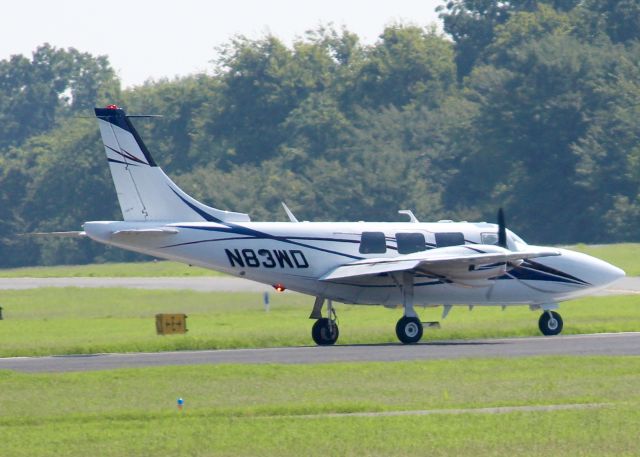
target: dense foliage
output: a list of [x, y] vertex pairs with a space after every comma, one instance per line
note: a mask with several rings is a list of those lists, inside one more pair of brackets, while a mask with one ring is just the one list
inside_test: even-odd
[[128, 257], [85, 241], [66, 240], [40, 241], [14, 235], [25, 232], [78, 229], [84, 220], [121, 218], [95, 122], [90, 107], [115, 102], [132, 113], [163, 114], [163, 119], [135, 121], [159, 163], [188, 192], [214, 206], [250, 213], [255, 220], [281, 220], [284, 216], [278, 204], [284, 199], [300, 218], [311, 220], [401, 220], [395, 211], [410, 207], [421, 220], [456, 219], [493, 220], [497, 207], [506, 207], [510, 227], [533, 243], [638, 241], [640, 233], [640, 50], [640, 5], [637, 1], [555, 0], [453, 0], [439, 7], [446, 34], [413, 25], [388, 25], [374, 45], [363, 45], [354, 33], [329, 27], [312, 31], [289, 47], [272, 35], [252, 40], [239, 35], [218, 51], [214, 72], [122, 90], [107, 58], [42, 45], [29, 57], [15, 56], [0, 62], [0, 266], [78, 262]]

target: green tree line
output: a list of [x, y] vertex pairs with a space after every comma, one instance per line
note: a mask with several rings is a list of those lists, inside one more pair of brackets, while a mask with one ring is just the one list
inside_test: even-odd
[[160, 165], [190, 194], [215, 207], [247, 212], [256, 220], [285, 220], [279, 202], [285, 200], [299, 218], [307, 220], [401, 220], [396, 210], [410, 208], [422, 220], [455, 219], [493, 221], [498, 206], [506, 209], [509, 227], [532, 243], [555, 243], [637, 241], [640, 234], [640, 32], [640, 4], [632, 0], [550, 0], [544, 1], [452, 0], [437, 8], [445, 30], [399, 23], [385, 27], [375, 44], [367, 45], [348, 30], [327, 26], [312, 30], [289, 46], [270, 34], [254, 40], [238, 35], [219, 49], [212, 73], [151, 82], [124, 91], [107, 58], [42, 44], [30, 57], [17, 55], [0, 62], [0, 266], [86, 262], [133, 258], [129, 255], [86, 241], [37, 239], [15, 235], [22, 233], [78, 229], [85, 220], [120, 219], [119, 209], [91, 108], [116, 102], [133, 114], [163, 114], [163, 118], [134, 121]]

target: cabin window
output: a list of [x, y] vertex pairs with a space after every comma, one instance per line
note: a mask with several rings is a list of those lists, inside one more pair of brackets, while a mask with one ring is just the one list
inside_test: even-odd
[[416, 252], [423, 251], [426, 249], [425, 236], [421, 233], [397, 233], [396, 236], [398, 252], [400, 254], [408, 254]]
[[498, 235], [497, 233], [493, 233], [489, 232], [491, 233], [481, 233], [481, 243], [487, 245], [497, 245], [498, 241]]
[[442, 247], [464, 245], [465, 241], [463, 233], [455, 232], [449, 233], [435, 233], [436, 246], [439, 248]]
[[386, 238], [384, 232], [363, 232], [361, 236], [361, 242], [359, 252], [363, 254], [382, 253], [386, 253]]

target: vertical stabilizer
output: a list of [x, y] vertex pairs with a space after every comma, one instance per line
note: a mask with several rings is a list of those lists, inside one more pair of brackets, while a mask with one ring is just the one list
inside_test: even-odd
[[221, 222], [245, 222], [250, 220], [247, 214], [224, 211], [209, 207], [197, 201], [182, 191], [157, 165], [128, 117], [123, 110], [114, 105], [103, 108], [96, 108], [95, 113], [98, 119], [101, 134], [124, 221], [163, 221], [186, 222], [204, 221]]

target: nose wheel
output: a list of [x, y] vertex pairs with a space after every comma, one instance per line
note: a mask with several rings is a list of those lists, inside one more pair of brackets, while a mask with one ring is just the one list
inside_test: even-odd
[[552, 311], [546, 311], [539, 317], [539, 328], [542, 333], [546, 336], [551, 336], [560, 334], [562, 330], [563, 326], [563, 321], [559, 313]]

